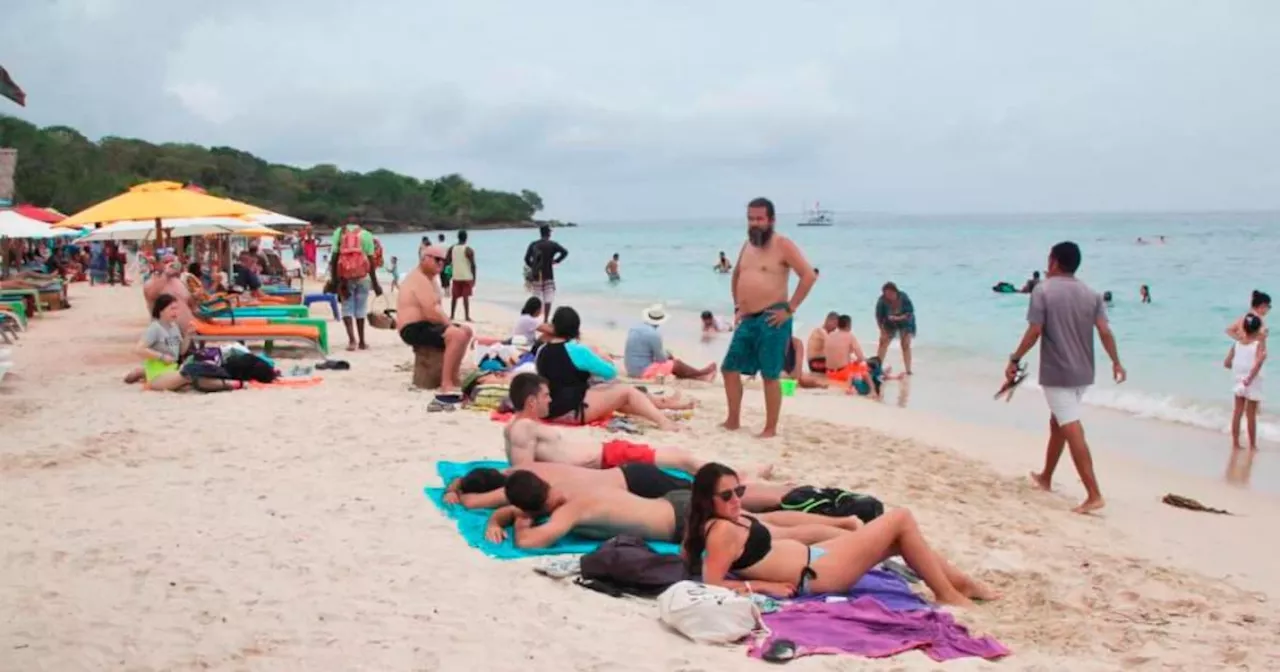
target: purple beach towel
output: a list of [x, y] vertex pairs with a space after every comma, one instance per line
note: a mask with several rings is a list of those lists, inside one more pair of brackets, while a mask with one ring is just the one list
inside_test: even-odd
[[748, 654], [759, 659], [777, 639], [789, 640], [795, 643], [797, 656], [844, 653], [873, 658], [884, 658], [917, 648], [937, 662], [972, 656], [994, 659], [1008, 655], [1011, 651], [991, 637], [975, 638], [947, 612], [931, 609], [917, 609], [906, 611], [891, 611], [874, 598], [865, 596], [850, 601], [827, 602], [817, 601], [796, 602], [762, 617], [771, 634], [750, 646]]
[[825, 601], [830, 597], [838, 595], [853, 600], [863, 596], [875, 598], [880, 604], [893, 611], [902, 611], [933, 608], [930, 603], [913, 592], [906, 580], [896, 573], [876, 568], [869, 571], [859, 580], [847, 594], [843, 595], [828, 593], [812, 595], [795, 598], [795, 603]]

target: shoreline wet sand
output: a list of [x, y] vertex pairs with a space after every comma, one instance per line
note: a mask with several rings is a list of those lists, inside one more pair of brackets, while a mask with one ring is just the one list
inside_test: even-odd
[[[434, 462], [500, 456], [502, 427], [480, 412], [425, 413], [430, 394], [409, 390], [408, 350], [391, 331], [370, 331], [371, 351], [346, 354], [339, 323], [329, 323], [336, 355], [353, 363], [314, 388], [257, 390], [213, 395], [145, 393], [119, 382], [146, 321], [137, 289], [76, 287], [72, 288], [73, 309], [37, 318], [14, 351], [15, 369], [0, 387], [0, 489], [6, 500], [0, 519], [4, 573], [0, 598], [11, 609], [0, 630], [0, 669], [361, 669], [706, 670], [750, 665], [743, 649], [697, 646], [662, 628], [651, 603], [614, 599], [536, 575], [527, 561], [494, 561], [471, 549], [421, 492], [436, 483]], [[1038, 492], [1025, 479], [1041, 459], [1044, 437], [1034, 432], [962, 423], [924, 411], [877, 404], [836, 394], [801, 393], [785, 400], [779, 438], [763, 442], [750, 437], [762, 420], [760, 390], [748, 387], [741, 433], [718, 430], [725, 406], [719, 384], [678, 383], [702, 405], [681, 433], [646, 432], [644, 442], [681, 445], [729, 463], [772, 461], [783, 479], [851, 487], [914, 510], [930, 542], [962, 568], [995, 585], [1005, 598], [959, 615], [973, 629], [995, 635], [1015, 652], [995, 669], [1272, 669], [1280, 667], [1280, 587], [1268, 533], [1280, 507], [1275, 498], [1151, 466], [1107, 449], [1095, 455], [1108, 507], [1099, 517], [1070, 514], [1080, 489], [1069, 464], [1061, 466], [1057, 494]], [[935, 669], [927, 657], [914, 652], [886, 660], [816, 658], [793, 663], [798, 669]], [[474, 302], [481, 333], [504, 335], [515, 315], [491, 304]], [[1238, 515], [1216, 516], [1170, 508], [1158, 500], [1166, 492], [1185, 494]], [[619, 332], [591, 329], [587, 338], [620, 352]], [[604, 437], [597, 429], [566, 430]]]

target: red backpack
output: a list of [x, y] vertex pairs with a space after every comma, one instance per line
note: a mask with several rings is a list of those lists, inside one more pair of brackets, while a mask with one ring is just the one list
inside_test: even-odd
[[358, 280], [368, 276], [370, 271], [370, 262], [362, 247], [362, 229], [358, 227], [344, 227], [340, 240], [337, 265], [338, 277], [344, 280]]

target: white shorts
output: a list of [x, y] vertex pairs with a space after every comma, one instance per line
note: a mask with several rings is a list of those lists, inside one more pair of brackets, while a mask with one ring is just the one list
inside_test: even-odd
[[1043, 387], [1044, 394], [1051, 413], [1056, 420], [1059, 426], [1070, 424], [1081, 420], [1082, 406], [1082, 398], [1088, 386], [1079, 387]]
[[554, 303], [556, 290], [555, 280], [545, 280], [541, 281], [535, 280], [527, 283], [526, 287], [530, 294], [540, 300], [545, 304], [549, 304]]
[[1246, 386], [1243, 382], [1243, 378], [1237, 378], [1233, 391], [1234, 396], [1243, 398], [1250, 401], [1259, 402], [1263, 400], [1262, 380], [1261, 376], [1257, 376], [1250, 385]]

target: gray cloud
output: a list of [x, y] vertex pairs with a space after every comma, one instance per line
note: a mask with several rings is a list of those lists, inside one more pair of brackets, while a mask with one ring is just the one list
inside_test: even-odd
[[354, 170], [385, 167], [425, 177], [460, 171], [482, 186], [538, 189], [556, 216], [589, 219], [737, 214], [744, 200], [765, 193], [789, 210], [810, 199], [845, 210], [922, 211], [1256, 208], [1280, 206], [1277, 119], [1280, 109], [1280, 4], [1264, 0], [1015, 2], [765, 3], [756, 0], [624, 3], [475, 0], [466, 3], [386, 1], [358, 5], [326, 0], [232, 0], [201, 5], [144, 0], [11, 0], [0, 28], [0, 60], [29, 93], [29, 108], [3, 108], [39, 124], [70, 124], [95, 137], [107, 134], [236, 146], [281, 163], [332, 162]]

